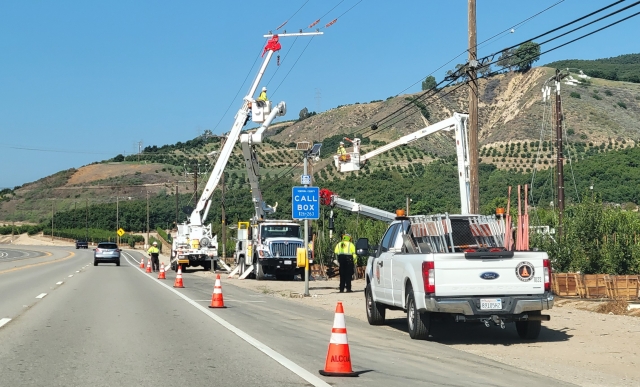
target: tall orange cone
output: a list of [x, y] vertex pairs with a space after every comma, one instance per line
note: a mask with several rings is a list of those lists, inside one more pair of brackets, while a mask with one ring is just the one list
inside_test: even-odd
[[350, 376], [348, 377], [358, 376], [358, 372], [353, 372], [351, 362], [343, 306], [341, 302], [338, 302], [336, 309], [330, 342], [326, 359], [324, 370], [320, 370], [319, 373], [324, 376]]
[[140, 262], [140, 268], [143, 269], [145, 268], [144, 262], [144, 258], [142, 258]]
[[152, 272], [151, 263], [151, 258], [149, 258], [147, 263], [146, 272], [146, 273], [150, 273]]
[[225, 308], [223, 298], [220, 276], [221, 275], [217, 274], [213, 292], [212, 297], [211, 304], [208, 308]]
[[166, 277], [164, 263], [161, 263], [158, 279], [166, 279]]
[[182, 276], [181, 265], [179, 265], [175, 281], [173, 287], [176, 288], [184, 288]]

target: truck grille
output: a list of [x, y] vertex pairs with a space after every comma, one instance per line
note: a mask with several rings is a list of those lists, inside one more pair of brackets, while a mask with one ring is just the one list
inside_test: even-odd
[[280, 257], [296, 257], [297, 249], [298, 248], [302, 247], [302, 243], [298, 242], [276, 242], [271, 244], [271, 253], [274, 258], [278, 252]]

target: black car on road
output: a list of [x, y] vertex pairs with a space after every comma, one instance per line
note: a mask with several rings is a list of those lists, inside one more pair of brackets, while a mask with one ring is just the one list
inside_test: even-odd
[[75, 244], [75, 248], [77, 249], [84, 248], [82, 249], [87, 249], [88, 247], [88, 242], [86, 241], [76, 240]]

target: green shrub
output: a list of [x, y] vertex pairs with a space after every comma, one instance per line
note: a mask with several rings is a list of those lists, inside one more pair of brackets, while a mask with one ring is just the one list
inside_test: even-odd
[[610, 90], [606, 90], [604, 91], [605, 95], [610, 96], [614, 95], [613, 94]]
[[579, 93], [575, 92], [571, 92], [570, 95], [570, 97], [580, 99], [581, 97]]
[[617, 102], [617, 105], [625, 109], [627, 109], [627, 107], [625, 103], [621, 101]]

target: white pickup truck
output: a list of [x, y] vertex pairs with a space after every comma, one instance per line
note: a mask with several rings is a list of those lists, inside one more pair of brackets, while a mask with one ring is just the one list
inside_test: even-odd
[[[554, 299], [551, 289], [551, 266], [546, 253], [537, 251], [507, 251], [503, 246], [504, 225], [492, 217], [476, 215], [443, 215], [399, 217], [392, 222], [367, 263], [365, 295], [368, 321], [372, 325], [384, 324], [386, 309], [407, 311], [408, 330], [412, 339], [428, 339], [431, 319], [442, 318], [457, 322], [483, 322], [486, 326], [497, 325], [504, 329], [506, 323], [515, 322], [518, 335], [523, 339], [534, 340], [539, 336], [542, 321], [548, 321], [551, 317], [540, 312], [553, 307]], [[356, 244], [358, 255], [366, 255], [370, 250], [368, 239], [359, 239]]]

